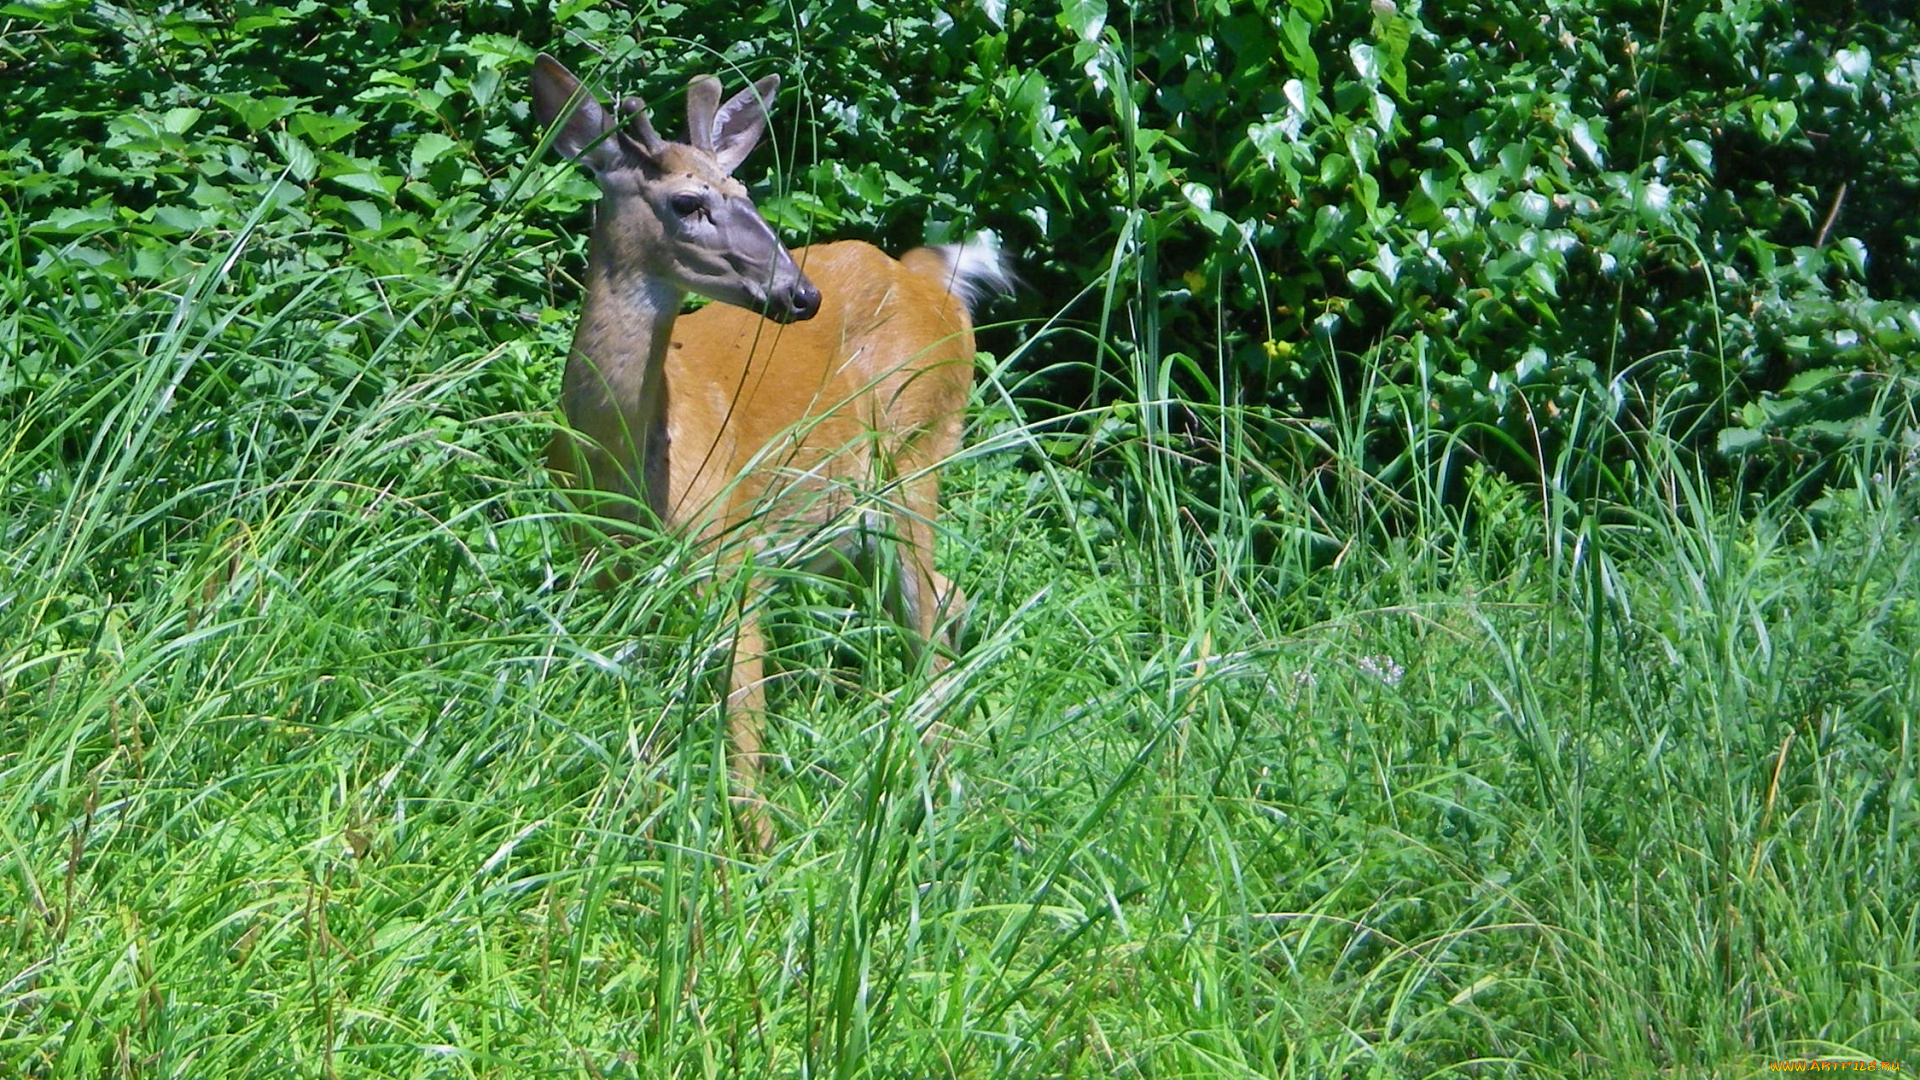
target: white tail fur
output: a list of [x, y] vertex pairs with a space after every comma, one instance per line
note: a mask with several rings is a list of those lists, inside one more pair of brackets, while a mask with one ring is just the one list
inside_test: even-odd
[[975, 313], [984, 301], [992, 296], [1009, 294], [1014, 291], [1016, 281], [996, 240], [991, 233], [982, 232], [959, 244], [934, 245], [934, 249], [944, 258], [949, 268], [948, 291], [967, 306], [970, 314]]

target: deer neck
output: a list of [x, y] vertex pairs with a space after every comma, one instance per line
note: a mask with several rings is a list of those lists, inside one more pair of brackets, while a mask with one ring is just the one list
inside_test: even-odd
[[665, 371], [673, 325], [687, 293], [665, 280], [626, 268], [635, 264], [597, 229], [592, 239], [583, 310], [563, 381], [564, 407], [570, 423], [599, 448], [592, 458], [592, 485], [599, 490], [628, 496], [650, 509], [657, 524], [669, 522], [668, 459], [671, 451], [668, 427], [668, 386]]

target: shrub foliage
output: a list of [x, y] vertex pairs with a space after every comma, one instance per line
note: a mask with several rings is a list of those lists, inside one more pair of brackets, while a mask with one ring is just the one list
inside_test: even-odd
[[[240, 253], [240, 284], [291, 300], [318, 275], [351, 300], [318, 331], [373, 343], [430, 332], [508, 339], [539, 331], [567, 307], [590, 188], [580, 176], [529, 186], [525, 64], [540, 47], [674, 114], [680, 82], [693, 71], [788, 75], [775, 154], [763, 154], [768, 212], [796, 238], [862, 235], [896, 247], [990, 226], [1020, 255], [1028, 313], [1122, 328], [1091, 362], [1077, 338], [1044, 339], [1026, 354], [1050, 395], [1068, 404], [1169, 391], [1202, 406], [1239, 402], [1308, 428], [1363, 403], [1377, 421], [1368, 468], [1396, 476], [1419, 445], [1436, 437], [1532, 475], [1552, 443], [1585, 440], [1640, 413], [1683, 414], [1697, 450], [1792, 471], [1840, 441], [1905, 433], [1920, 312], [1920, 56], [1905, 8], [1871, 1], [1810, 11], [1756, 0], [1671, 4], [1257, 0], [1131, 6], [809, 0], [796, 4], [319, 2], [128, 5], [57, 0], [4, 5], [7, 125], [0, 170], [13, 227], [26, 235], [20, 306], [46, 291], [177, 291], [202, 265]], [[86, 366], [86, 328], [37, 326], [0, 363], [0, 395], [23, 410], [38, 388]], [[324, 401], [381, 373], [280, 371], [263, 349], [258, 368], [185, 391]], [[434, 302], [462, 279], [513, 301], [483, 312]], [[1123, 375], [1142, 356], [1161, 374], [1150, 386]], [[1035, 320], [986, 339], [1003, 353]]]

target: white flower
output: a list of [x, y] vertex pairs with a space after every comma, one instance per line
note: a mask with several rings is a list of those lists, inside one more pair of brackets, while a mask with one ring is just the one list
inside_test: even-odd
[[1364, 674], [1371, 675], [1389, 686], [1397, 686], [1405, 674], [1403, 667], [1390, 656], [1384, 655], [1362, 656], [1358, 662], [1358, 669]]

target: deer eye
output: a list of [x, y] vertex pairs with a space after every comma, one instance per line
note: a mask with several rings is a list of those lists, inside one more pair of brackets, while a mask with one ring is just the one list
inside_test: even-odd
[[699, 212], [704, 205], [704, 201], [698, 193], [684, 191], [673, 194], [669, 199], [669, 205], [676, 214], [685, 217]]

